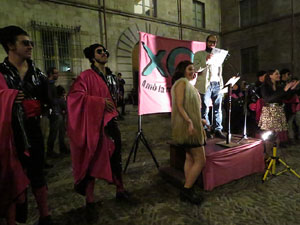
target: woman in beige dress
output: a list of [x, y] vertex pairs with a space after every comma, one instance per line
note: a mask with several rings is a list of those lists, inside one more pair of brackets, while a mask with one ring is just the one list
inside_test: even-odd
[[200, 204], [202, 200], [201, 196], [196, 194], [193, 188], [193, 186], [205, 164], [205, 152], [204, 147], [206, 140], [205, 132], [202, 124], [206, 121], [201, 119], [201, 99], [197, 90], [194, 86], [197, 76], [192, 62], [188, 61], [182, 61], [177, 66], [172, 80], [173, 84], [171, 92], [172, 96], [172, 138], [175, 143], [184, 149], [186, 157], [184, 167], [185, 181], [184, 186], [180, 193], [181, 200], [187, 200], [195, 204]]

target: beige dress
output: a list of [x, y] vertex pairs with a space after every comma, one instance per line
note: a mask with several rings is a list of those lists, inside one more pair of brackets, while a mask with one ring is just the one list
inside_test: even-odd
[[[196, 147], [201, 146], [205, 144], [206, 138], [205, 132], [201, 120], [201, 99], [199, 94], [196, 88], [185, 78], [181, 78], [176, 81], [172, 87], [171, 91], [172, 97], [172, 115], [171, 119], [172, 127], [172, 139], [175, 143], [189, 147]], [[188, 125], [187, 121], [183, 118], [178, 109], [176, 105], [176, 101], [175, 90], [176, 86], [181, 82], [185, 82], [185, 90], [183, 103], [183, 107], [191, 120], [192, 120], [194, 128], [196, 131], [194, 135], [190, 136], [188, 133]]]

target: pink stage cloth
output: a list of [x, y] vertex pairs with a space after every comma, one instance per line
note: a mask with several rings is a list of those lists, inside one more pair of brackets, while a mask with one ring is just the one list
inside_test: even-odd
[[216, 187], [221, 185], [254, 173], [263, 172], [265, 168], [264, 157], [264, 146], [262, 140], [257, 140], [250, 143], [231, 148], [223, 149], [225, 148], [214, 144], [216, 142], [209, 142], [206, 147], [206, 163], [205, 167], [202, 172], [203, 177], [204, 189], [207, 190], [211, 190]]

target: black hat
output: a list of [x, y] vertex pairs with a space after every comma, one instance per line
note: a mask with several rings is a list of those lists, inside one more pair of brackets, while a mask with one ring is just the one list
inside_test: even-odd
[[90, 45], [91, 46], [85, 48], [83, 51], [86, 58], [88, 58], [91, 63], [93, 62], [92, 60], [95, 56], [95, 49], [99, 47], [101, 47], [105, 50], [103, 51], [106, 51], [107, 57], [109, 57], [109, 53], [103, 45], [97, 43]]
[[264, 71], [261, 71], [257, 72], [256, 76], [259, 77], [260, 77], [266, 74], [268, 72]]
[[10, 43], [14, 44], [16, 41], [16, 37], [19, 35], [24, 35], [29, 36], [27, 32], [21, 28], [17, 26], [6, 26], [8, 27], [1, 28], [0, 31], [0, 42], [7, 53], [8, 53], [8, 43]]

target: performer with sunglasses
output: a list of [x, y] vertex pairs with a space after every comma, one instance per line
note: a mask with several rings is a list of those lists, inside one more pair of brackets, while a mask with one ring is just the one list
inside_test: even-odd
[[69, 115], [68, 122], [68, 133], [70, 140], [70, 147], [72, 158], [73, 173], [75, 181], [75, 190], [79, 193], [86, 196], [86, 208], [87, 215], [93, 217], [96, 213], [94, 199], [94, 190], [95, 178], [105, 180], [116, 185], [116, 200], [125, 200], [129, 198], [129, 194], [124, 188], [122, 178], [121, 151], [121, 136], [117, 121], [118, 112], [116, 108], [118, 91], [117, 78], [105, 65], [108, 61], [109, 53], [102, 44], [94, 44], [84, 49], [85, 57], [91, 62], [91, 68], [82, 72], [75, 80], [71, 88], [67, 98], [67, 103]]
[[6, 217], [7, 225], [15, 225], [16, 221], [24, 223], [27, 217], [27, 211], [26, 190], [29, 183], [31, 184], [32, 190], [39, 209], [40, 217], [37, 224], [52, 224], [47, 202], [47, 186], [43, 171], [44, 163], [44, 147], [43, 138], [40, 126], [41, 106], [48, 102], [47, 83], [47, 78], [34, 64], [31, 58], [33, 47], [33, 43], [29, 38], [28, 33], [19, 27], [13, 26], [9, 26], [0, 29], [0, 41], [8, 56], [4, 60], [0, 65], [0, 194], [0, 217]]

